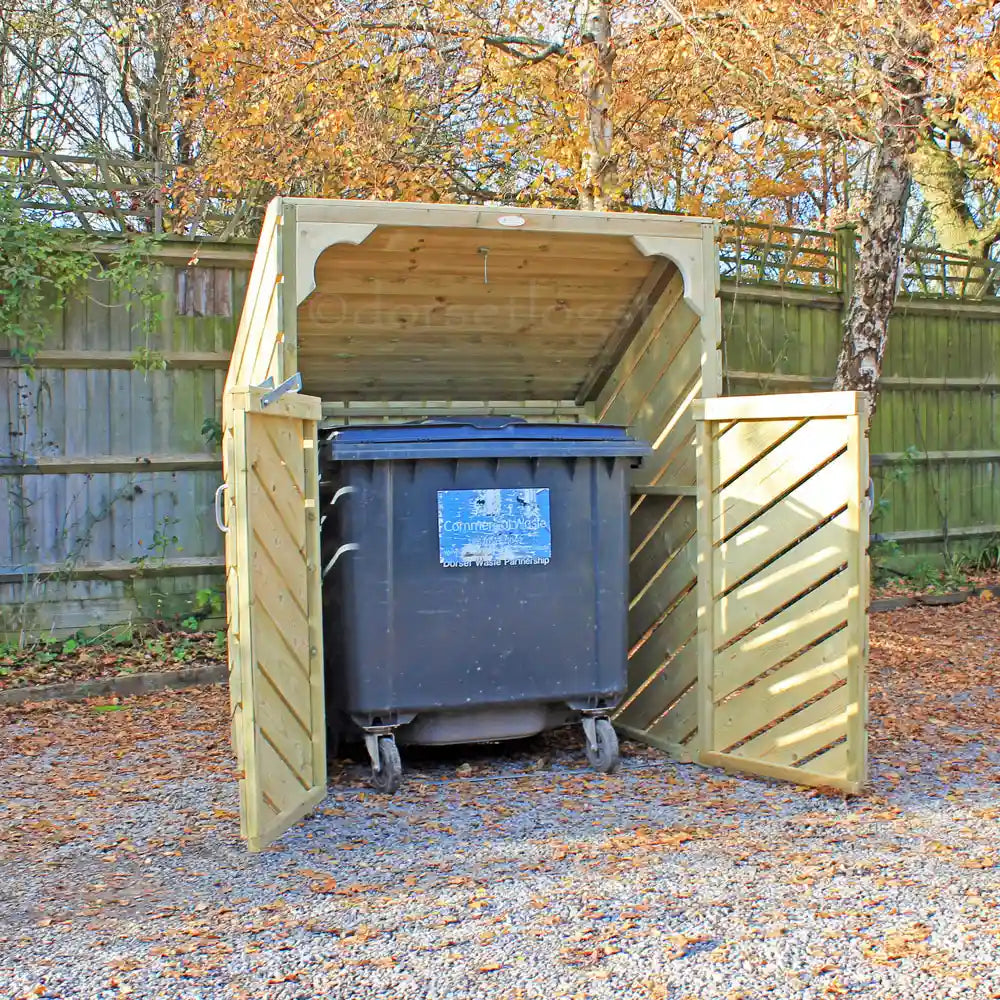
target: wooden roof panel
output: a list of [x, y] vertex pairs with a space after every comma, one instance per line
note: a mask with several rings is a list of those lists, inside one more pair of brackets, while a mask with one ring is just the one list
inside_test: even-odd
[[360, 245], [336, 244], [322, 253], [315, 266], [316, 290], [298, 309], [298, 355], [306, 390], [330, 399], [486, 397], [569, 398], [579, 390], [643, 286], [655, 263], [640, 253], [628, 237], [518, 231], [380, 226]]

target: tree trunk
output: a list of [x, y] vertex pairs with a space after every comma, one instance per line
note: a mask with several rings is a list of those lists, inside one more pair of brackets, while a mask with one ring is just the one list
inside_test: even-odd
[[586, 210], [608, 210], [615, 181], [615, 171], [612, 153], [613, 139], [613, 123], [611, 113], [613, 86], [612, 70], [615, 54], [611, 35], [610, 0], [593, 0], [585, 16], [582, 40], [591, 49], [588, 69], [583, 75], [583, 84], [587, 118], [587, 144], [582, 157], [582, 178], [579, 187], [579, 206]]
[[989, 225], [982, 227], [977, 223], [966, 199], [966, 177], [958, 160], [948, 150], [941, 147], [931, 138], [923, 138], [910, 156], [913, 178], [919, 186], [933, 225], [938, 245], [947, 250], [974, 257], [986, 257], [993, 244], [1000, 238], [1000, 220], [992, 220]]
[[874, 415], [890, 317], [898, 290], [903, 250], [903, 227], [911, 183], [909, 156], [915, 147], [917, 133], [924, 120], [924, 82], [916, 76], [925, 59], [930, 43], [926, 36], [900, 24], [900, 50], [885, 58], [882, 69], [886, 95], [869, 204], [861, 223], [861, 247], [853, 289], [844, 320], [841, 349], [837, 362], [834, 389], [862, 390], [868, 398], [869, 415]]
[[898, 140], [898, 134], [886, 138], [879, 149], [869, 206], [861, 225], [861, 249], [855, 273], [854, 289], [845, 315], [841, 348], [837, 363], [834, 388], [860, 390], [868, 394], [870, 409], [874, 411], [882, 362], [887, 341], [888, 323], [897, 292], [903, 245], [903, 227], [911, 180], [905, 152]]
[[937, 244], [945, 250], [984, 260], [984, 266], [970, 264], [962, 280], [963, 294], [975, 299], [990, 293], [993, 280], [993, 268], [985, 263], [993, 246], [1000, 240], [1000, 219], [993, 219], [983, 226], [978, 225], [966, 199], [966, 176], [958, 159], [947, 149], [941, 147], [929, 136], [920, 141], [910, 158], [914, 181], [919, 185], [933, 225]]

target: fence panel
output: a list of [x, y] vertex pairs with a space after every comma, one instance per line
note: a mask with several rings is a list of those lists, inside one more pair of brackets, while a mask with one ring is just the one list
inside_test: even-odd
[[[873, 538], [881, 561], [905, 570], [995, 548], [1000, 538], [1000, 303], [957, 301], [949, 303], [906, 297], [900, 299], [891, 321], [880, 398], [871, 429], [872, 474], [878, 503], [873, 518]], [[776, 294], [767, 289], [725, 284], [722, 291], [727, 394], [830, 390], [840, 339], [841, 299], [785, 289]]]
[[223, 383], [246, 281], [246, 269], [200, 265], [198, 279], [192, 277], [193, 268], [165, 265], [158, 273], [163, 295], [154, 323], [146, 324], [138, 296], [110, 297], [107, 282], [96, 279], [53, 318], [49, 334], [31, 374], [7, 353], [0, 352], [0, 410], [3, 414], [0, 459], [0, 632], [76, 629], [188, 613], [197, 591], [219, 589], [223, 564], [221, 542], [212, 518], [212, 496], [221, 476], [221, 455], [211, 422], [218, 419]]

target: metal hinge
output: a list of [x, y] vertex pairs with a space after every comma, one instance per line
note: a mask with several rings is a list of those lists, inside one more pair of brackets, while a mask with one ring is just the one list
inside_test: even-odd
[[263, 409], [289, 392], [299, 392], [302, 388], [302, 378], [300, 373], [296, 373], [275, 388], [273, 378], [269, 377], [255, 388], [263, 388], [272, 390], [261, 396], [260, 405]]

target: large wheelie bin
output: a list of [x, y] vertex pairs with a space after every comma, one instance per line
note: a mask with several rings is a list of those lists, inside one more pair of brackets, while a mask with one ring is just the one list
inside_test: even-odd
[[615, 426], [538, 424], [511, 417], [467, 417], [392, 425], [344, 427], [331, 432], [321, 447], [322, 550], [328, 723], [334, 740], [363, 737], [371, 759], [374, 785], [386, 792], [398, 788], [402, 769], [396, 742], [432, 745], [522, 738], [577, 720], [583, 722], [586, 757], [597, 770], [612, 771], [618, 762], [618, 742], [609, 718], [626, 687], [629, 467], [640, 464], [649, 447]]

